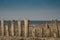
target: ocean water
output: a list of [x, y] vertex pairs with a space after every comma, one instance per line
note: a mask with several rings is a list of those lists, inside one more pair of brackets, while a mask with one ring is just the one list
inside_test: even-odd
[[[51, 21], [29, 21], [29, 25], [35, 24], [35, 25], [39, 24], [38, 25], [42, 24], [46, 24], [46, 22], [49, 24], [51, 24]], [[5, 20], [4, 22], [4, 26], [8, 24], [8, 26], [11, 26], [11, 21], [6, 22]], [[14, 25], [17, 26], [18, 25], [18, 21], [14, 21]], [[24, 21], [20, 22], [23, 24], [21, 25], [24, 25]], [[60, 24], [60, 21], [57, 21], [58, 24]], [[1, 25], [1, 20], [0, 22], [0, 27]]]

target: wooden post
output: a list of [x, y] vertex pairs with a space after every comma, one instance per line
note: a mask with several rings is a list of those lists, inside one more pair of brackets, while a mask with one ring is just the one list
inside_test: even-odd
[[52, 19], [52, 24], [53, 28], [57, 29], [57, 19]]
[[18, 35], [21, 36], [21, 30], [22, 32], [21, 24], [21, 20], [18, 20]]
[[11, 20], [11, 35], [14, 36], [14, 22], [15, 21]]
[[46, 32], [46, 37], [50, 37], [50, 31], [48, 23], [46, 23], [46, 30], [45, 28]]
[[26, 19], [24, 20], [25, 28], [25, 37], [28, 37], [28, 27], [29, 23], [28, 25], [28, 20]]
[[32, 32], [32, 35], [35, 39], [35, 29], [36, 31], [35, 27]]
[[40, 36], [41, 38], [43, 34], [42, 33], [42, 28], [39, 29]]
[[54, 32], [54, 36], [56, 39], [57, 35], [56, 32]]
[[50, 37], [50, 30], [48, 28], [46, 31], [46, 37]]
[[8, 25], [6, 25], [6, 36], [9, 36]]
[[4, 20], [1, 20], [1, 24], [2, 32], [2, 36], [4, 36]]

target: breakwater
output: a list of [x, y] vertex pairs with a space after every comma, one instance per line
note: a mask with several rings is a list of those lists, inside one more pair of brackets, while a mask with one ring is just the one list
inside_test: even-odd
[[8, 20], [6, 20], [6, 24], [4, 26], [4, 20], [1, 20], [0, 34], [0, 40], [60, 40], [60, 25], [57, 21], [59, 20], [55, 19], [52, 19], [50, 24], [47, 23], [47, 22], [44, 24], [36, 24], [38, 25], [34, 24], [29, 25], [29, 21], [31, 20], [26, 19], [24, 20], [24, 24], [23, 26], [21, 21], [23, 20], [18, 20], [16, 28], [15, 25], [15, 21], [13, 20], [10, 21], [10, 28], [8, 25]]

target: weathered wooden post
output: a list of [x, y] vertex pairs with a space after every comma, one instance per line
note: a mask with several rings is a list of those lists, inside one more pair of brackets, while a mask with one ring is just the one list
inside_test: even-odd
[[52, 23], [53, 29], [54, 27], [57, 31], [58, 26], [57, 28], [58, 24], [57, 26], [57, 19], [55, 18], [53, 20], [52, 18]]
[[54, 36], [56, 39], [57, 35], [56, 32], [54, 32]]
[[52, 28], [54, 31], [54, 36], [56, 33], [57, 38], [58, 36], [58, 28], [57, 19], [55, 18], [53, 19], [52, 20]]
[[34, 27], [32, 31], [32, 35], [35, 39], [35, 33], [36, 29]]
[[11, 35], [14, 36], [14, 20], [11, 20]]
[[6, 25], [6, 36], [9, 36], [8, 25]]
[[36, 36], [35, 32], [36, 34], [36, 29], [34, 27], [32, 32], [33, 40], [35, 40]]
[[42, 28], [41, 26], [39, 33], [40, 33], [40, 37], [42, 37], [43, 33], [42, 35]]
[[4, 36], [4, 20], [1, 20], [1, 24], [2, 32], [2, 36]]
[[45, 28], [46, 32], [46, 37], [50, 37], [50, 31], [49, 26], [46, 22], [46, 30]]
[[28, 19], [26, 19], [24, 20], [25, 30], [25, 37], [28, 37], [28, 28], [29, 24], [28, 23]]
[[50, 37], [50, 30], [48, 28], [46, 31], [46, 37]]
[[18, 35], [21, 36], [22, 27], [21, 26], [21, 20], [18, 20]]

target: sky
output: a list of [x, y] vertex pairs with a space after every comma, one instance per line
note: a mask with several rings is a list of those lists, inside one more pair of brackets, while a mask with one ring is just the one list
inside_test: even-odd
[[53, 18], [58, 18], [56, 19], [60, 20], [60, 0], [0, 0], [0, 20], [4, 19], [5, 20], [12, 20], [10, 19], [18, 20], [19, 19], [24, 20], [26, 18], [30, 20], [49, 20]]

